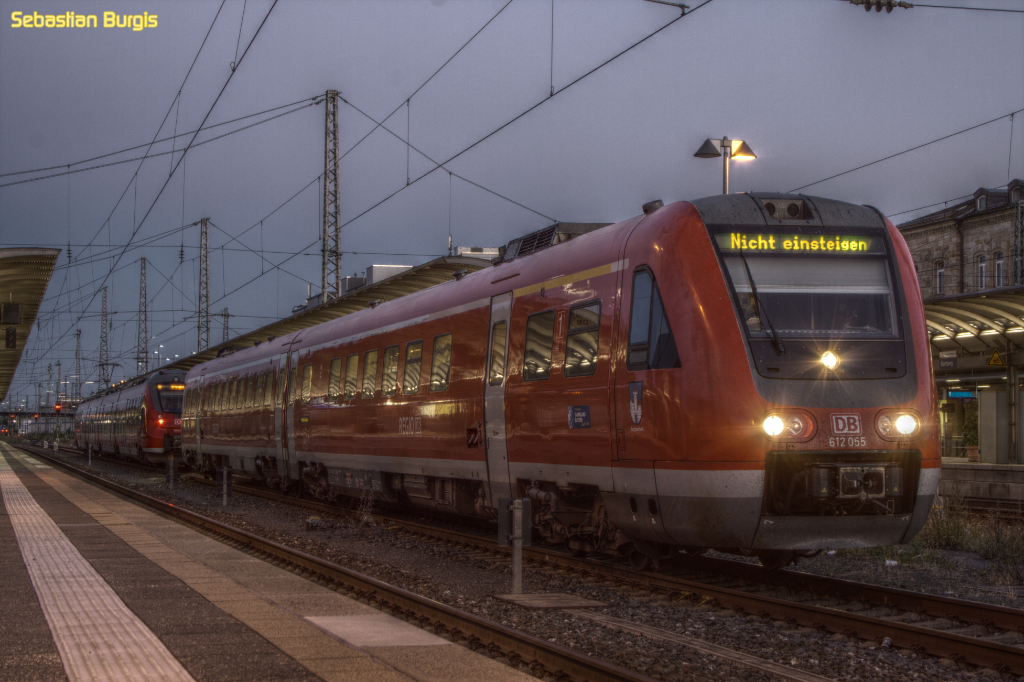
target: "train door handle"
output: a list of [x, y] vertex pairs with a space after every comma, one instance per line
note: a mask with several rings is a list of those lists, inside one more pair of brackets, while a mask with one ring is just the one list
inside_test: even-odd
[[625, 451], [626, 449], [625, 434], [624, 430], [616, 430], [617, 440], [617, 449], [620, 451]]

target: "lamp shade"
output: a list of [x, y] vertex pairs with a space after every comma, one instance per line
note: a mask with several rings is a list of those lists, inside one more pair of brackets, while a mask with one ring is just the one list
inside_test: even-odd
[[704, 158], [713, 158], [721, 156], [721, 153], [710, 138], [705, 140], [705, 141], [698, 151], [694, 155], [695, 157]]
[[734, 149], [730, 158], [753, 159], [757, 158], [745, 141], [741, 141], [738, 147]]

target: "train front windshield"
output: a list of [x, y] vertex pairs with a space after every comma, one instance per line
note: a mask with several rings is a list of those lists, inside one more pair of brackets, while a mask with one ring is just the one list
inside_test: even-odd
[[822, 337], [858, 339], [881, 339], [898, 337], [898, 328], [895, 322], [893, 289], [883, 240], [880, 235], [847, 237], [835, 235], [800, 235], [719, 233], [717, 240], [748, 331], [753, 336], [766, 336], [772, 327], [779, 336], [798, 337]]
[[170, 384], [162, 383], [156, 385], [154, 393], [159, 404], [155, 407], [161, 411], [176, 414], [182, 413], [184, 394], [184, 384]]

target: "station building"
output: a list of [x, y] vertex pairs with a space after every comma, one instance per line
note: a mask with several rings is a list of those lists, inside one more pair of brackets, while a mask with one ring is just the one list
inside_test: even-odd
[[1024, 364], [1024, 211], [1022, 207], [1023, 182], [1016, 178], [1003, 189], [979, 188], [969, 199], [898, 226], [910, 249], [923, 295], [939, 395], [943, 456], [960, 457], [969, 454], [964, 442], [965, 426], [970, 443], [976, 422], [980, 462], [994, 464], [1024, 464], [1024, 438], [1021, 434], [1024, 413], [1019, 394], [1019, 367]]

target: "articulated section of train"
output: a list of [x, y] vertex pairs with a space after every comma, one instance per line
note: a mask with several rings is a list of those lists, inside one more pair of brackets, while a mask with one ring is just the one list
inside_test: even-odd
[[107, 454], [162, 466], [176, 447], [175, 440], [180, 433], [181, 417], [185, 385], [183, 372], [157, 371], [102, 391], [82, 402], [77, 409], [75, 419], [75, 447], [83, 451], [90, 448], [98, 454]]
[[715, 548], [758, 556], [771, 567], [822, 548], [887, 545], [908, 542], [924, 524], [935, 493], [940, 465], [934, 386], [920, 292], [907, 247], [895, 227], [874, 209], [816, 197], [752, 193], [679, 202], [562, 242], [545, 230], [512, 242], [494, 267], [198, 365], [187, 374], [181, 445], [187, 462], [208, 473], [221, 464], [280, 489], [299, 487], [320, 498], [372, 496], [382, 501], [489, 517], [502, 497], [531, 496], [535, 531], [578, 552], [619, 551], [643, 566], [677, 552]]

